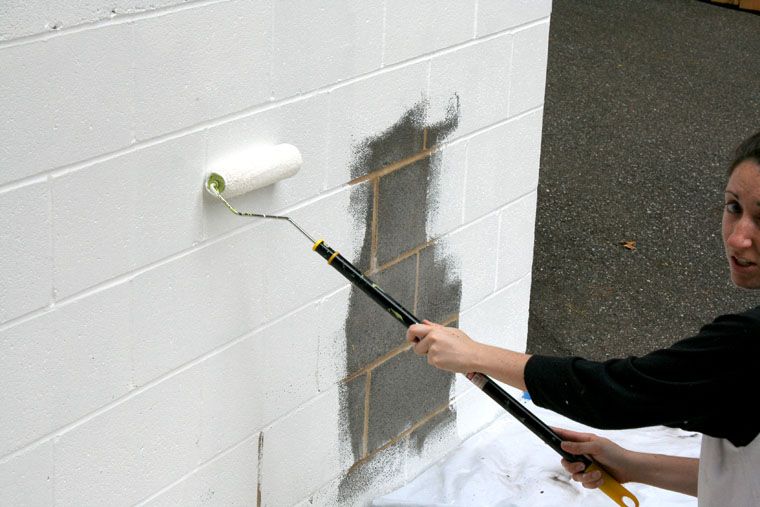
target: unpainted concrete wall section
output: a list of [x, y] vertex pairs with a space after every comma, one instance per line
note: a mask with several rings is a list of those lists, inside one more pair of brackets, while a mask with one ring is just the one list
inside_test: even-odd
[[[457, 127], [458, 119], [458, 99], [454, 97], [447, 117], [437, 124], [427, 125], [427, 104], [421, 101], [386, 131], [359, 144], [357, 161], [352, 166], [352, 177], [367, 191], [351, 194], [363, 202], [353, 208], [366, 210], [363, 218], [368, 225], [359, 259], [369, 276], [396, 300], [418, 316], [449, 324], [457, 322], [462, 284], [450, 270], [445, 258], [436, 259], [433, 251], [442, 247], [434, 242], [429, 242], [426, 227], [429, 211], [430, 182], [442, 177], [434, 152], [437, 145], [428, 145], [428, 140], [440, 142]], [[414, 355], [403, 338], [405, 330], [399, 323], [358, 289], [352, 289], [346, 326], [346, 370], [349, 376], [344, 404], [355, 460], [364, 460], [379, 449], [388, 446], [422, 420], [448, 408], [453, 375], [429, 367], [424, 360]], [[343, 487], [342, 497], [347, 497], [356, 480], [349, 474]]]

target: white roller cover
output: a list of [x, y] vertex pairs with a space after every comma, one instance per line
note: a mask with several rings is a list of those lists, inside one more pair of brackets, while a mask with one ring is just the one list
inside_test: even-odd
[[302, 166], [302, 157], [297, 147], [289, 144], [280, 144], [275, 146], [255, 147], [236, 153], [220, 161], [214, 165], [211, 179], [215, 174], [224, 179], [224, 188], [221, 194], [228, 198], [233, 197], [267, 186], [296, 174]]

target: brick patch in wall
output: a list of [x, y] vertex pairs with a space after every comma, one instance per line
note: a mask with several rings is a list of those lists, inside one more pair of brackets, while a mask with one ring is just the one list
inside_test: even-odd
[[[444, 121], [427, 125], [427, 102], [419, 103], [406, 112], [391, 128], [355, 147], [356, 160], [352, 167], [352, 177], [358, 191], [352, 193], [352, 210], [357, 212], [356, 221], [368, 224], [357, 264], [387, 293], [411, 311], [423, 308], [427, 316], [450, 321], [458, 319], [462, 285], [437, 243], [428, 244], [426, 226], [431, 209], [438, 201], [428, 196], [441, 174], [440, 157], [431, 157], [437, 147], [458, 125], [458, 100], [455, 95]], [[437, 370], [410, 351], [404, 337], [406, 329], [358, 289], [352, 288], [346, 322], [346, 370], [348, 374], [341, 398], [341, 409], [357, 465], [344, 479], [339, 488], [342, 495], [353, 495], [362, 483], [356, 470], [367, 468], [358, 465], [374, 458], [380, 450], [395, 446], [398, 441], [422, 424], [430, 431], [449, 420], [432, 416], [447, 409], [453, 378], [452, 374]], [[430, 279], [421, 285], [420, 275]], [[420, 285], [423, 289], [424, 300], [420, 300]], [[422, 433], [416, 442], [424, 442]]]

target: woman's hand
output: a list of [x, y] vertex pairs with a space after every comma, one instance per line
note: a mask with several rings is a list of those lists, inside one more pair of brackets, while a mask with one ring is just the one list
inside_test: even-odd
[[[631, 469], [635, 466], [633, 457], [634, 453], [623, 448], [608, 439], [589, 433], [582, 433], [559, 428], [552, 428], [563, 440], [561, 444], [562, 449], [576, 455], [584, 455], [591, 458], [622, 484], [631, 481]], [[580, 462], [572, 462], [562, 459], [561, 463], [564, 469], [572, 475], [572, 479], [581, 483], [583, 487], [591, 489], [600, 487], [603, 482], [599, 472], [584, 473], [585, 465]]]
[[[562, 449], [573, 454], [588, 456], [601, 466], [620, 483], [635, 482], [646, 484], [697, 497], [699, 459], [686, 457], [636, 452], [625, 449], [607, 439], [593, 434], [576, 432], [559, 428], [551, 428], [564, 440], [561, 444]], [[583, 473], [584, 465], [581, 463], [572, 463], [563, 459], [561, 463], [565, 470], [572, 474], [573, 480], [580, 482], [585, 488], [598, 488], [602, 482], [597, 472]]]
[[474, 341], [467, 334], [456, 328], [445, 327], [426, 320], [421, 324], [414, 324], [407, 329], [407, 341], [414, 343], [414, 351], [419, 355], [427, 355], [428, 363], [437, 368], [460, 373], [479, 372], [511, 385], [521, 390], [526, 390], [524, 375], [525, 365], [530, 356], [526, 354], [520, 353]]
[[440, 369], [454, 372], [465, 373], [472, 371], [476, 362], [476, 358], [480, 344], [474, 341], [465, 333], [459, 329], [447, 327], [426, 320], [421, 324], [416, 324], [409, 327], [407, 331], [407, 341], [414, 343], [414, 352], [419, 355], [426, 355], [429, 364]]

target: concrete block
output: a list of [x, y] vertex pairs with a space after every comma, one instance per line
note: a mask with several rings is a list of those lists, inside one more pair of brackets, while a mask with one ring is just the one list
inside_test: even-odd
[[427, 222], [427, 209], [426, 200], [430, 175], [431, 158], [426, 158], [380, 178], [377, 220], [377, 260], [379, 265], [386, 263], [406, 252], [425, 243], [427, 238], [425, 227]]
[[0, 209], [4, 210], [0, 216], [0, 279], [4, 280], [0, 294], [0, 324], [49, 304], [52, 297], [52, 254], [50, 236], [49, 197], [49, 189], [46, 182], [39, 182], [0, 193]]
[[266, 227], [257, 227], [245, 234], [237, 235], [225, 241], [212, 244], [137, 275], [132, 281], [131, 303], [133, 318], [135, 377], [136, 384], [141, 385], [262, 325], [268, 317], [265, 306], [263, 262], [267, 254], [265, 246]]
[[[347, 283], [346, 279], [327, 265], [324, 259], [311, 251], [312, 243], [294, 227], [283, 220], [245, 219], [233, 216], [252, 225], [258, 220], [258, 226], [263, 227], [262, 233], [256, 233], [255, 244], [247, 255], [254, 256], [264, 252], [257, 260], [258, 266], [254, 269], [265, 279], [266, 297], [261, 301], [269, 317], [277, 317], [295, 309], [323, 295], [334, 291]], [[359, 258], [360, 246], [365, 237], [367, 212], [365, 208], [366, 187], [346, 187], [336, 192], [324, 194], [319, 198], [295, 209], [289, 210], [286, 214], [315, 239], [323, 239], [351, 262]], [[243, 231], [243, 236], [249, 236], [253, 233]]]
[[176, 484], [143, 504], [146, 507], [171, 507], [183, 505], [204, 505], [224, 507], [236, 505], [242, 506], [256, 505], [258, 481], [258, 452], [259, 434], [255, 434], [206, 463]]
[[55, 501], [53, 491], [54, 459], [52, 442], [48, 440], [40, 443], [11, 458], [0, 459], [0, 505], [15, 506], [39, 506], [54, 505]]
[[339, 389], [334, 389], [314, 399], [288, 416], [280, 420], [264, 431], [261, 480], [261, 504], [265, 506], [293, 505], [323, 485], [336, 477], [352, 463], [352, 454], [347, 437], [343, 435], [340, 408]]
[[544, 103], [549, 35], [549, 23], [547, 18], [546, 22], [515, 32], [510, 83], [509, 108], [510, 115], [514, 116], [522, 112], [539, 106]]
[[345, 0], [322, 5], [305, 0], [300, 0], [286, 4], [275, 3], [274, 25], [273, 96], [278, 99], [306, 92], [369, 72], [381, 66], [383, 34], [383, 2], [376, 0], [349, 1]]
[[[233, 153], [258, 145], [266, 146], [287, 143], [298, 147], [303, 159], [303, 165], [295, 176], [238, 197], [231, 201], [238, 209], [264, 213], [273, 213], [318, 195], [325, 176], [327, 164], [327, 130], [324, 125], [328, 107], [327, 94], [320, 94], [275, 108], [267, 110], [209, 128], [207, 132], [208, 139], [207, 170], [212, 172], [221, 160]], [[207, 213], [205, 224], [207, 237], [214, 237], [224, 232], [249, 224], [250, 220], [233, 215], [215, 198], [206, 194], [204, 202]]]
[[323, 392], [333, 389], [347, 375], [346, 360], [346, 323], [352, 290], [352, 286], [345, 286], [334, 293], [318, 301], [318, 308], [319, 322], [315, 332], [318, 336], [319, 348], [317, 379], [318, 391]]
[[[439, 240], [440, 246], [434, 249], [432, 253], [436, 262], [445, 266], [445, 270], [447, 283], [461, 283], [461, 299], [459, 303], [460, 312], [481, 301], [494, 291], [496, 276], [496, 264], [498, 225], [498, 215], [494, 213], [468, 225]], [[421, 277], [420, 304], [423, 300], [423, 277]], [[437, 285], [432, 285], [432, 290], [442, 286], [440, 281]]]
[[439, 370], [429, 365], [424, 357], [418, 356], [410, 350], [393, 357], [373, 370], [370, 389], [370, 400], [368, 450], [376, 449], [408, 429], [416, 422], [442, 405], [448, 403], [453, 374]]
[[[4, 140], [0, 149], [1, 184], [128, 146], [132, 140], [132, 131], [134, 96], [131, 68], [133, 59], [131, 25], [107, 25], [96, 30], [84, 30], [41, 41], [4, 48], [0, 51], [0, 68], [12, 70], [13, 78], [0, 81], [0, 97], [13, 97], [13, 101], [5, 101], [4, 120], [0, 124], [0, 138]], [[55, 79], [42, 78], [43, 70]]]
[[366, 415], [365, 404], [367, 397], [366, 387], [367, 387], [368, 376], [365, 374], [354, 378], [346, 382], [342, 389], [343, 393], [341, 399], [343, 405], [341, 409], [342, 416], [347, 423], [350, 437], [351, 437], [351, 446], [353, 454], [353, 460], [357, 461], [363, 457], [364, 453], [364, 423]]
[[499, 0], [478, 0], [477, 36], [482, 36], [508, 29], [543, 18], [550, 17], [552, 5], [551, 0], [521, 0], [506, 2]]
[[272, 37], [273, 6], [271, 1], [250, 2], [235, 0], [204, 5], [134, 21], [135, 54], [136, 134], [137, 139], [146, 139], [267, 102], [271, 93]]
[[[405, 344], [405, 329], [402, 324], [360, 290], [355, 288], [351, 292], [348, 315], [345, 322], [346, 336], [346, 361], [348, 373], [354, 372], [394, 349]], [[373, 276], [372, 280], [385, 292], [410, 311], [413, 311], [415, 292], [417, 265], [417, 256], [412, 256]]]
[[329, 169], [325, 184], [325, 188], [332, 188], [364, 175], [389, 163], [409, 156], [421, 149], [421, 131], [425, 117], [425, 106], [423, 99], [427, 89], [428, 62], [420, 62], [381, 73], [371, 78], [363, 79], [331, 90], [329, 95], [330, 107], [328, 126], [329, 130]]
[[[0, 165], [3, 169], [0, 179], [0, 185], [14, 180], [23, 178], [51, 168], [55, 163], [47, 149], [41, 149], [51, 144], [54, 131], [54, 119], [49, 102], [44, 98], [48, 96], [50, 89], [49, 81], [39, 79], [39, 69], [51, 65], [47, 53], [48, 47], [45, 43], [39, 42], [19, 46], [3, 48], [0, 52], [0, 69], [12, 69], [13, 79], [0, 79], [0, 97], [14, 97], [13, 101], [4, 99], [4, 121], [0, 123], [0, 135], [5, 141], [0, 146]], [[0, 19], [6, 19], [3, 15]]]
[[427, 108], [425, 102], [418, 102], [414, 107], [406, 112], [391, 126], [386, 129], [379, 135], [366, 138], [353, 149], [355, 157], [351, 164], [352, 178], [360, 177], [419, 153], [423, 148], [425, 135], [424, 126]]
[[516, 199], [537, 189], [541, 144], [542, 110], [537, 110], [482, 133], [469, 140], [468, 151], [468, 165], [465, 201], [465, 223], [473, 220], [503, 206]]
[[308, 507], [314, 505], [371, 505], [373, 499], [397, 488], [403, 483], [408, 451], [408, 439], [405, 438], [374, 454], [365, 461], [356, 464], [339, 477], [310, 494], [308, 498], [298, 503], [298, 507]]
[[[211, 244], [135, 276], [133, 305], [135, 328], [136, 383], [144, 382], [214, 349], [271, 321], [335, 291], [349, 282], [327, 265], [324, 259], [311, 251], [311, 243], [284, 220], [262, 221], [224, 240]], [[324, 197], [290, 213], [294, 220], [317, 238], [323, 237], [347, 258], [351, 259], [364, 232], [363, 224], [356, 224], [352, 214], [348, 212], [352, 187]]]
[[406, 477], [409, 482], [461, 443], [461, 439], [457, 436], [456, 423], [458, 415], [452, 407], [448, 407], [409, 434], [410, 449], [406, 464]]
[[132, 387], [130, 344], [128, 290], [126, 286], [118, 286], [58, 308], [0, 331], [0, 344], [4, 352], [0, 357], [0, 382], [4, 387], [0, 394], [0, 404], [3, 408], [4, 417], [0, 419], [0, 456], [18, 449], [126, 394]]
[[358, 248], [350, 259], [353, 265], [363, 272], [367, 272], [370, 268], [370, 262], [372, 254], [372, 247], [371, 249], [372, 237], [371, 226], [373, 219], [375, 185], [373, 181], [369, 180], [352, 186], [348, 211], [352, 216], [357, 229]]
[[464, 194], [466, 175], [466, 143], [458, 143], [447, 147], [432, 155], [431, 162], [431, 176], [428, 189], [426, 230], [428, 240], [440, 237], [462, 225], [462, 221], [464, 202]]
[[521, 352], [525, 350], [527, 338], [528, 312], [530, 297], [530, 276], [526, 275], [521, 279], [497, 292], [477, 305], [461, 313], [460, 327], [474, 339], [481, 342]]
[[[279, 245], [274, 256], [268, 248], [268, 257], [261, 263], [267, 278], [265, 300], [270, 315], [276, 317], [345, 286], [349, 282], [322, 258], [311, 250], [312, 244], [293, 227], [276, 221], [266, 241], [266, 245]], [[319, 199], [288, 214], [317, 240], [324, 238], [326, 243], [338, 251], [349, 261], [359, 258], [359, 247], [364, 240], [367, 224], [363, 223], [364, 211], [353, 197], [355, 187], [346, 187], [336, 193], [325, 194]]]
[[133, 152], [56, 177], [52, 179], [54, 245], [55, 257], [55, 285], [57, 298], [62, 298], [190, 247], [202, 238], [202, 193], [204, 138], [198, 134], [169, 141]]
[[390, 64], [436, 51], [472, 39], [475, 14], [475, 1], [469, 1], [442, 4], [433, 0], [425, 0], [421, 2], [406, 2], [402, 0], [391, 0], [386, 4], [384, 65]]
[[501, 288], [531, 273], [533, 255], [534, 233], [537, 197], [536, 191], [510, 204], [501, 211], [500, 219], [497, 289]]
[[509, 115], [509, 81], [513, 38], [509, 33], [489, 40], [479, 42], [432, 58], [430, 76], [430, 109], [432, 122], [443, 116], [450, 105], [452, 97], [458, 97], [460, 113], [459, 122], [455, 137], [459, 137], [506, 119]]
[[75, 427], [57, 437], [55, 444], [55, 502], [65, 505], [84, 505], [131, 504], [146, 498], [196, 468], [198, 464], [198, 441], [200, 437], [201, 389], [200, 369], [196, 368], [181, 372], [124, 401], [104, 412], [83, 421]]
[[319, 304], [314, 303], [282, 320], [264, 328], [203, 361], [204, 380], [203, 437], [200, 446], [203, 458], [207, 459], [297, 408], [318, 394], [317, 376], [319, 351], [319, 336], [317, 331], [320, 324]]
[[441, 322], [459, 313], [462, 294], [462, 281], [458, 278], [459, 268], [455, 259], [448, 255], [441, 244], [434, 244], [421, 251], [419, 255], [419, 274], [417, 308], [417, 316], [421, 319], [426, 319], [436, 322]]
[[449, 99], [442, 117], [438, 111], [434, 112], [436, 118], [428, 121], [426, 145], [427, 148], [437, 148], [449, 138], [459, 126], [459, 119], [461, 111], [461, 106], [459, 97], [455, 92]]
[[0, 41], [9, 40], [21, 37], [55, 31], [68, 28], [87, 23], [110, 19], [121, 14], [147, 11], [167, 6], [185, 3], [191, 0], [152, 0], [148, 2], [141, 0], [96, 0], [85, 2], [73, 2], [65, 3], [42, 0], [29, 0], [22, 2], [4, 2], [0, 9]]

